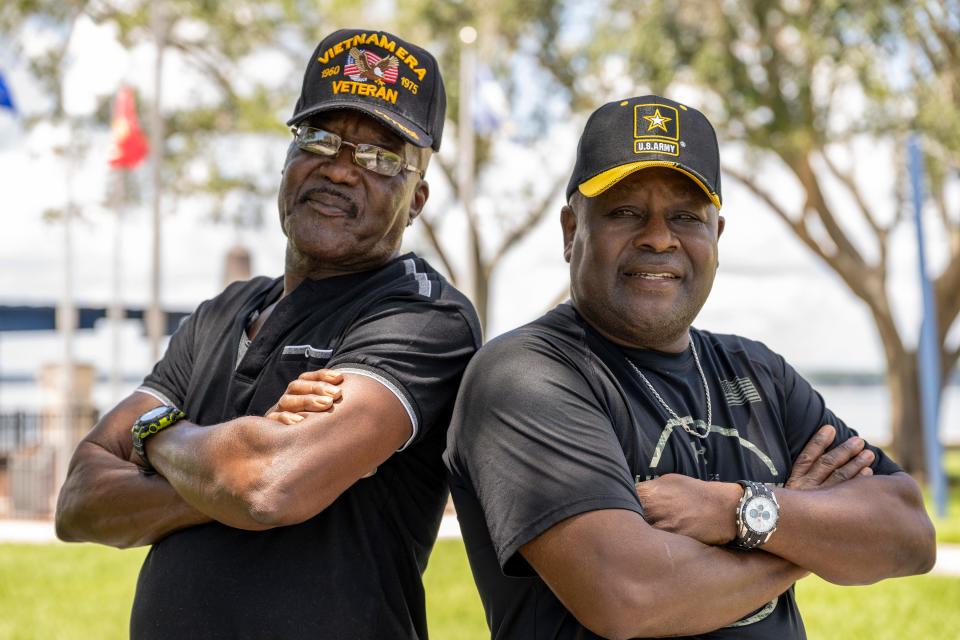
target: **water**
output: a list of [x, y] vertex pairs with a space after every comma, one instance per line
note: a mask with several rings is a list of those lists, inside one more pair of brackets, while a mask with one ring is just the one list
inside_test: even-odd
[[[871, 443], [884, 444], [890, 441], [890, 428], [889, 421], [890, 409], [887, 388], [881, 385], [872, 386], [852, 385], [818, 385], [817, 389], [824, 397], [829, 407], [842, 419]], [[16, 410], [36, 411], [43, 405], [44, 398], [37, 384], [29, 382], [5, 382], [0, 385], [0, 412], [10, 412]], [[939, 421], [941, 438], [945, 445], [960, 445], [960, 385], [952, 385], [945, 390], [941, 404]], [[94, 404], [103, 412], [116, 402], [109, 384], [99, 381], [94, 387]], [[133, 381], [124, 381], [119, 390], [121, 398], [135, 389], [138, 383]]]

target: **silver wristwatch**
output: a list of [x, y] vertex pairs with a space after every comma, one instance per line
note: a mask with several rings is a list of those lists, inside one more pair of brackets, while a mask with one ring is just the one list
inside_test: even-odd
[[737, 535], [731, 544], [742, 549], [753, 549], [766, 543], [777, 528], [779, 517], [779, 505], [772, 490], [763, 483], [745, 480], [741, 480], [737, 482], [743, 486], [744, 492], [736, 510]]

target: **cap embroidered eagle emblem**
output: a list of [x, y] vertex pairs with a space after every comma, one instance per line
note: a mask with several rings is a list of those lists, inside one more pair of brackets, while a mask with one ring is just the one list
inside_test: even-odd
[[665, 132], [669, 131], [665, 125], [673, 119], [662, 115], [658, 107], [653, 115], [641, 116], [650, 123], [647, 129], [647, 132], [651, 131], [655, 129], [660, 129]]
[[381, 59], [376, 59], [373, 63], [367, 58], [368, 52], [364, 52], [356, 47], [352, 47], [349, 52], [355, 66], [357, 74], [367, 80], [371, 80], [383, 86], [387, 82], [393, 84], [396, 82], [397, 72], [399, 65], [399, 60], [396, 56], [391, 55]]

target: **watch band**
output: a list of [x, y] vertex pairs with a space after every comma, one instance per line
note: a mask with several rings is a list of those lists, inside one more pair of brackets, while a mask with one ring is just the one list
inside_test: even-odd
[[[736, 509], [736, 516], [737, 534], [732, 543], [735, 547], [743, 549], [753, 549], [767, 542], [776, 529], [779, 516], [779, 505], [773, 491], [765, 484], [758, 482], [746, 480], [737, 481], [744, 489], [744, 493]], [[755, 498], [765, 498], [773, 504], [773, 527], [766, 531], [758, 531], [750, 526], [747, 515]]]
[[144, 447], [144, 441], [149, 437], [175, 424], [185, 417], [185, 413], [174, 406], [166, 405], [152, 409], [140, 416], [131, 429], [133, 445], [134, 449], [143, 462], [142, 469], [147, 473], [155, 473], [155, 469], [150, 463]]

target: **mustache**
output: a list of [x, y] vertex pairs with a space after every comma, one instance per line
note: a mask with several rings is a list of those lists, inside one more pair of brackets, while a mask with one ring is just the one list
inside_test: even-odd
[[347, 214], [351, 218], [357, 218], [359, 211], [359, 207], [349, 193], [333, 186], [328, 184], [324, 184], [308, 189], [302, 193], [298, 199], [298, 204], [302, 204], [312, 199], [321, 194], [334, 197], [342, 202], [340, 206]]

